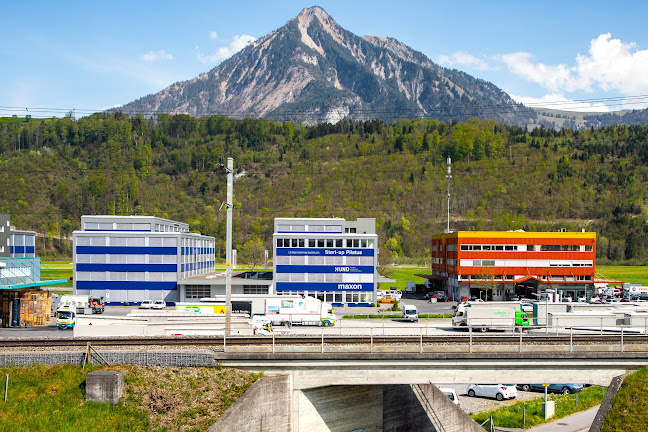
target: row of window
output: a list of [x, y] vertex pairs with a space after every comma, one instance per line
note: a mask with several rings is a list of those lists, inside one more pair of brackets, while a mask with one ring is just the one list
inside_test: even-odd
[[[571, 252], [590, 252], [594, 249], [592, 245], [511, 245], [471, 245], [461, 244], [461, 251], [526, 251]], [[457, 246], [455, 243], [447, 247], [447, 251], [457, 251]]]
[[343, 265], [364, 266], [374, 266], [374, 256], [302, 256], [284, 256], [280, 255], [275, 257], [275, 265], [332, 265], [339, 266]]
[[76, 263], [82, 263], [86, 264], [90, 263], [97, 264], [177, 264], [177, 255], [156, 255], [134, 254], [76, 254]]
[[306, 247], [313, 248], [344, 248], [342, 247], [351, 248], [374, 248], [374, 239], [346, 239], [346, 243], [343, 239], [289, 239], [279, 238], [275, 240], [278, 248], [302, 248]]
[[177, 247], [177, 241], [175, 237], [159, 237], [155, 236], [147, 237], [123, 237], [101, 236], [78, 236], [76, 239], [76, 246], [112, 246], [145, 247]]
[[[458, 278], [460, 280], [480, 280], [511, 281], [527, 276], [525, 275], [493, 275], [492, 277], [487, 275], [479, 276], [481, 275], [459, 275]], [[551, 276], [544, 275], [536, 276], [542, 280], [563, 281], [592, 281], [592, 275], [565, 276], [559, 275], [549, 275]]]
[[374, 283], [374, 274], [346, 273], [276, 273], [275, 277], [277, 282], [303, 282], [336, 283]]
[[80, 271], [76, 273], [76, 281], [136, 281], [141, 282], [145, 281], [166, 282], [173, 282], [177, 281], [177, 274], [174, 272], [117, 272], [95, 271]]
[[276, 293], [279, 295], [299, 295], [308, 296], [320, 299], [322, 301], [330, 303], [373, 303], [373, 292], [329, 292], [307, 291], [281, 291]]

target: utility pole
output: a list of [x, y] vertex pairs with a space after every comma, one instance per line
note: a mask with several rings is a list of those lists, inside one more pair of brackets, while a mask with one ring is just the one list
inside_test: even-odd
[[448, 155], [447, 162], [447, 173], [446, 177], [447, 181], [447, 224], [446, 233], [450, 233], [449, 223], [450, 219], [450, 179], [452, 178], [451, 171], [451, 159]]
[[227, 200], [226, 204], [227, 208], [226, 231], [226, 310], [225, 333], [225, 337], [230, 336], [231, 330], [231, 288], [232, 266], [232, 219], [233, 197], [233, 158], [227, 158]]

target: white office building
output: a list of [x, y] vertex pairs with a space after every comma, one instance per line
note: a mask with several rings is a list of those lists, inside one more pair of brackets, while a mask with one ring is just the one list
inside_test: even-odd
[[335, 305], [367, 306], [375, 302], [375, 294], [377, 287], [378, 243], [374, 218], [359, 218], [354, 221], [348, 221], [342, 218], [276, 218], [274, 224], [273, 245], [274, 269], [273, 284], [277, 294], [312, 296]]
[[188, 224], [155, 217], [143, 216], [81, 216], [81, 230], [73, 232], [73, 281], [75, 294], [101, 295], [107, 304], [137, 304], [144, 300], [165, 300], [168, 304], [179, 301], [178, 281], [214, 271], [215, 259], [215, 238], [189, 232]]

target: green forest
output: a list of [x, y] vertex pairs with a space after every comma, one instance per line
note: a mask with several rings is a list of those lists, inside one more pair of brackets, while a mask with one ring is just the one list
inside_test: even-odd
[[225, 211], [218, 211], [226, 197], [226, 176], [223, 166], [229, 156], [235, 162], [234, 247], [240, 249], [261, 244], [271, 250], [274, 217], [375, 217], [383, 255], [395, 262], [429, 263], [429, 237], [443, 232], [447, 222], [447, 156], [452, 158], [450, 186], [450, 229], [473, 230], [596, 231], [599, 263], [648, 264], [648, 226], [646, 198], [648, 191], [648, 126], [615, 126], [577, 131], [540, 129], [529, 130], [486, 120], [472, 119], [462, 123], [421, 120], [402, 120], [389, 124], [379, 121], [348, 121], [310, 126], [257, 119], [236, 120], [220, 116], [197, 118], [185, 115], [159, 115], [153, 119], [116, 113], [54, 119], [0, 118], [0, 212], [11, 214], [13, 226], [42, 233], [37, 242], [38, 253], [45, 257], [71, 257], [69, 237], [85, 214], [152, 215], [189, 223], [191, 230], [216, 237], [217, 260], [225, 256]]

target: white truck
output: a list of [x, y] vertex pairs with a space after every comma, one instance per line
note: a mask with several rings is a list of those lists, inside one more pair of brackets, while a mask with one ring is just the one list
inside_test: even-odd
[[492, 329], [509, 329], [524, 326], [529, 326], [529, 322], [528, 315], [521, 310], [521, 306], [519, 302], [466, 302], [458, 305], [453, 315], [452, 322], [453, 326], [457, 327], [472, 326], [477, 326], [479, 331], [486, 332]]
[[414, 322], [418, 322], [418, 312], [416, 306], [412, 305], [403, 305], [402, 309], [403, 311], [403, 320]]
[[104, 302], [102, 297], [83, 295], [62, 295], [59, 299], [57, 310], [68, 305], [74, 305], [78, 314], [92, 314], [90, 313], [100, 314], [104, 312]]
[[75, 305], [71, 303], [67, 303], [59, 307], [56, 312], [56, 323], [58, 329], [74, 328], [76, 321], [76, 309]]
[[315, 297], [307, 297], [296, 299], [286, 299], [278, 298], [266, 299], [265, 315], [273, 325], [301, 325], [328, 326], [335, 326], [336, 318], [330, 303], [325, 303]]

